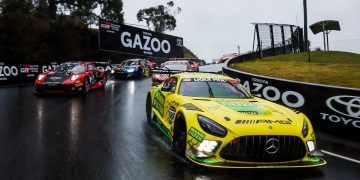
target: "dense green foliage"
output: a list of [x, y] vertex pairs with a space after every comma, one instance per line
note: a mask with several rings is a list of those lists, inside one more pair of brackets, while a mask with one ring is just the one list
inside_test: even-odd
[[174, 5], [173, 1], [169, 1], [166, 5], [167, 6], [161, 5], [160, 5], [156, 7], [152, 7], [139, 10], [137, 14], [137, 18], [139, 22], [144, 21], [146, 22], [148, 27], [153, 30], [157, 32], [163, 32], [167, 30], [174, 30], [176, 26], [176, 20], [174, 16], [179, 13], [181, 12], [181, 10], [178, 6], [175, 11], [171, 12]]
[[261, 60], [257, 59], [256, 61], [250, 61], [242, 63], [231, 64], [230, 67], [243, 71], [258, 74], [300, 81], [309, 82], [332, 85], [357, 88], [360, 88], [360, 54], [333, 51], [329, 52], [319, 52], [311, 52], [311, 64], [307, 60], [307, 53], [289, 54], [270, 57], [267, 57]]
[[[129, 57], [122, 54], [105, 52], [98, 51], [98, 33], [96, 29], [92, 29], [91, 26], [96, 26], [99, 18], [105, 19], [119, 23], [124, 23], [123, 10], [123, 4], [122, 0], [0, 0], [0, 61], [16, 61], [29, 62], [52, 61], [65, 61], [75, 59], [95, 58], [106, 59], [114, 61]], [[147, 21], [148, 25], [154, 25], [156, 31], [161, 32], [168, 30], [173, 30], [176, 26], [175, 14], [180, 12], [180, 8], [173, 12], [170, 11], [174, 4], [171, 0], [166, 6], [160, 6], [152, 8], [140, 10], [143, 14], [142, 18]], [[192, 57], [194, 55], [189, 51], [184, 52]], [[100, 9], [100, 14], [96, 14], [96, 10]]]
[[[97, 32], [89, 28], [92, 25], [96, 25], [98, 18], [102, 18], [123, 23], [122, 0], [26, 0], [0, 0], [0, 60], [5, 59], [23, 61], [39, 61], [62, 60], [97, 56]], [[96, 7], [100, 7], [102, 11], [99, 16], [94, 13]]]

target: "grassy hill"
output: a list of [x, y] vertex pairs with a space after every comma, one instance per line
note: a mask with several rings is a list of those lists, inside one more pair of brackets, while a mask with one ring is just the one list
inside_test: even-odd
[[360, 54], [331, 51], [329, 52], [311, 52], [311, 63], [308, 62], [307, 53], [291, 54], [269, 57], [262, 59], [258, 59], [255, 61], [247, 61], [249, 62], [231, 64], [230, 67], [242, 71], [258, 74], [292, 80], [339, 86], [356, 88], [360, 88]]

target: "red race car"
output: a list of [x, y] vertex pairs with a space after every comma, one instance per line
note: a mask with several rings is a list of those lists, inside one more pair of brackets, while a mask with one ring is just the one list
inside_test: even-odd
[[85, 94], [91, 89], [100, 88], [104, 88], [106, 84], [107, 80], [106, 74], [103, 70], [99, 70], [90, 62], [66, 62], [61, 64], [52, 71], [44, 72], [46, 73], [39, 74], [35, 81], [35, 92], [38, 93], [81, 93]]

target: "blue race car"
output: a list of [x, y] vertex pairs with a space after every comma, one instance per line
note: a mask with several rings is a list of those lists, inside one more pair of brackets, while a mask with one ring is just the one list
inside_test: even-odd
[[114, 67], [111, 71], [111, 75], [112, 77], [117, 79], [126, 78], [140, 78], [146, 76], [148, 76], [146, 72], [149, 72], [149, 68], [145, 59], [130, 59], [124, 61], [119, 65]]

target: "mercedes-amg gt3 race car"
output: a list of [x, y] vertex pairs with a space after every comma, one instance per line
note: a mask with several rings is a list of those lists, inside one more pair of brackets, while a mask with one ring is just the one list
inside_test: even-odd
[[322, 153], [317, 149], [314, 131], [310, 121], [304, 114], [266, 100], [252, 96], [239, 82], [226, 76], [204, 73], [180, 73], [169, 77], [166, 81], [159, 85], [151, 88], [148, 93], [146, 101], [146, 113], [149, 123], [159, 128], [172, 143], [173, 149], [178, 153], [185, 156], [194, 163], [205, 166], [224, 168], [292, 168], [324, 166], [327, 162], [321, 158]]
[[67, 62], [61, 64], [52, 71], [44, 72], [46, 73], [39, 74], [35, 81], [35, 92], [38, 93], [81, 93], [85, 94], [91, 89], [100, 88], [100, 87], [104, 88], [106, 84], [107, 80], [107, 76], [103, 70], [99, 70], [90, 62]]

